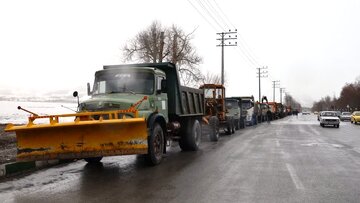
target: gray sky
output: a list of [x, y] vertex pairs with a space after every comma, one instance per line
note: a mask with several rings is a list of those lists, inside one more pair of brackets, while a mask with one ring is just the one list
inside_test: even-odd
[[[175, 24], [181, 27], [188, 33], [196, 29], [193, 42], [199, 55], [205, 60], [200, 66], [203, 72], [221, 73], [221, 48], [217, 47], [216, 32], [237, 28], [239, 37], [238, 47], [225, 47], [225, 67], [228, 83], [227, 96], [244, 95], [258, 95], [258, 81], [256, 77], [256, 67], [268, 66], [269, 77], [262, 80], [262, 93], [272, 99], [271, 80], [280, 80], [280, 86], [285, 88], [293, 96], [304, 105], [311, 106], [313, 101], [327, 95], [338, 96], [345, 82], [354, 82], [356, 77], [360, 75], [360, 0], [304, 0], [300, 1], [282, 0], [224, 0], [220, 1], [208, 0], [179, 0], [85, 1], [22, 1], [0, 1], [0, 23], [1, 27], [0, 38], [0, 95], [52, 95], [48, 93], [70, 94], [74, 90], [81, 90], [85, 95], [86, 82], [92, 82], [95, 71], [105, 65], [122, 63], [121, 47], [138, 32], [149, 26], [152, 21], [157, 20], [166, 26]], [[279, 102], [279, 89], [276, 93]], [[208, 9], [212, 16], [202, 6]]]

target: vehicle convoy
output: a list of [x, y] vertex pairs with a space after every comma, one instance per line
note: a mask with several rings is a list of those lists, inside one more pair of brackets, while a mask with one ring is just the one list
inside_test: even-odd
[[222, 129], [228, 134], [232, 134], [235, 132], [235, 128], [234, 117], [226, 110], [225, 101], [225, 87], [220, 84], [204, 84], [200, 86], [200, 89], [204, 90], [205, 104], [205, 115], [203, 118], [204, 122], [208, 125], [210, 132], [210, 141], [218, 141], [219, 137], [220, 129]]
[[320, 125], [321, 127], [325, 127], [327, 125], [331, 125], [337, 128], [339, 128], [340, 122], [340, 120], [337, 115], [337, 112], [333, 111], [323, 111], [322, 113], [321, 111], [320, 121]]
[[256, 125], [257, 123], [257, 117], [258, 109], [256, 105], [255, 106], [254, 97], [252, 96], [243, 96], [239, 97], [230, 97], [238, 100], [242, 110], [241, 113], [241, 127], [244, 128], [245, 128], [246, 125], [251, 125], [249, 126]]
[[[174, 63], [146, 63], [142, 64], [115, 65], [105, 67], [95, 73], [95, 80], [92, 91], [88, 82], [88, 94], [90, 98], [78, 104], [78, 113], [70, 114], [39, 116], [33, 112], [27, 125], [17, 126], [10, 124], [6, 127], [6, 131], [15, 131], [17, 138], [17, 160], [21, 161], [38, 160], [83, 158], [89, 162], [99, 162], [103, 156], [139, 154], [145, 154], [149, 164], [154, 165], [159, 164], [166, 149], [167, 141], [177, 140], [182, 150], [198, 150], [200, 144], [202, 131], [200, 123], [204, 114], [204, 97], [203, 90], [180, 86], [178, 73]], [[48, 123], [36, 125], [35, 121], [40, 119], [49, 119]], [[75, 121], [67, 122], [60, 122], [64, 117], [74, 117]]]

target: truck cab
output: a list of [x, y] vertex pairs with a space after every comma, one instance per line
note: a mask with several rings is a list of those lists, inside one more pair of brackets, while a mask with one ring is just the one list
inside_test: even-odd
[[[90, 85], [88, 85], [88, 93], [90, 98], [80, 103], [79, 110], [82, 111], [100, 111], [122, 109], [126, 109], [138, 101], [145, 96], [147, 99], [141, 102], [138, 107], [139, 115], [140, 116], [148, 117], [152, 112], [157, 112], [163, 116], [166, 123], [169, 120], [167, 110], [168, 109], [167, 94], [161, 85], [166, 79], [166, 74], [161, 70], [154, 68], [144, 67], [132, 68], [134, 67], [111, 68], [111, 66], [105, 66], [104, 69], [96, 72], [92, 91], [90, 91]], [[135, 117], [130, 113], [121, 116]]]
[[233, 117], [234, 121], [235, 130], [239, 130], [240, 129], [241, 109], [240, 103], [237, 99], [227, 98], [225, 100], [226, 111], [226, 115], [229, 117]]

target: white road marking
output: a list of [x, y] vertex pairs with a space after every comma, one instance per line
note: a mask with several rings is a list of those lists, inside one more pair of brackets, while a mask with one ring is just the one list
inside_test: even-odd
[[290, 175], [295, 186], [298, 190], [304, 190], [304, 187], [301, 181], [297, 175], [295, 170], [291, 164], [286, 163], [286, 166]]

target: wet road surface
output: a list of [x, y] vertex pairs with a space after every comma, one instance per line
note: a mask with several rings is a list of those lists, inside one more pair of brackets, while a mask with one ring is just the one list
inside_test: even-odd
[[207, 141], [203, 142], [199, 151], [195, 152], [182, 152], [175, 144], [160, 165], [149, 168], [141, 157], [132, 156], [105, 157], [101, 164], [90, 165], [83, 161], [72, 163], [38, 171], [33, 174], [0, 182], [0, 202], [360, 202], [360, 125], [355, 125], [348, 122], [342, 122], [339, 129], [320, 127], [314, 115], [290, 117], [267, 124], [263, 124], [237, 131], [233, 136], [222, 136], [217, 144]]

